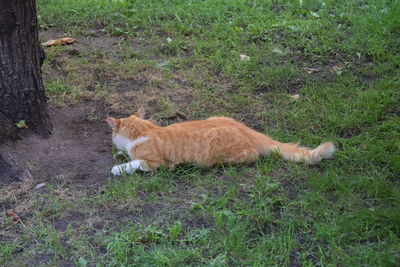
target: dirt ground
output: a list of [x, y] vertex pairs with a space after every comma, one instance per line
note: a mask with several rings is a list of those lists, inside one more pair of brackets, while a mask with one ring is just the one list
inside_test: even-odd
[[[90, 184], [106, 181], [110, 176], [109, 170], [112, 166], [112, 160], [110, 130], [105, 121], [106, 114], [102, 103], [91, 101], [60, 109], [55, 107], [50, 106], [50, 115], [53, 126], [53, 133], [49, 138], [45, 139], [33, 134], [22, 133], [22, 139], [13, 143], [12, 147], [13, 151], [22, 162], [31, 170], [32, 174], [37, 182], [51, 179], [57, 177], [61, 177], [72, 180], [79, 180], [79, 183]], [[89, 114], [91, 116], [96, 115], [96, 120], [88, 119]]]

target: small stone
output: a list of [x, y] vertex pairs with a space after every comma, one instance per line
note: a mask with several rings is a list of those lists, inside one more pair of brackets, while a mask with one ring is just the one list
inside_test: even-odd
[[41, 184], [37, 184], [34, 188], [36, 190], [37, 190], [45, 186], [47, 184], [45, 183], [39, 183]]
[[240, 54], [240, 59], [243, 61], [249, 61], [250, 59], [250, 57], [246, 55], [242, 54]]
[[295, 95], [290, 95], [290, 97], [294, 99], [297, 99], [301, 96], [298, 94], [293, 94]]

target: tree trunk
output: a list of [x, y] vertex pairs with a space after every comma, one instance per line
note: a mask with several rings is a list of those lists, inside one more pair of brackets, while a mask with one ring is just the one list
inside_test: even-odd
[[36, 13], [35, 0], [0, 0], [0, 144], [2, 138], [10, 134], [10, 130], [15, 129], [15, 124], [21, 120], [25, 120], [26, 124], [30, 129], [44, 137], [50, 135], [52, 127], [46, 107], [46, 99], [41, 74], [41, 64], [43, 63], [44, 53], [40, 45], [38, 38], [38, 27]]
[[5, 184], [10, 183], [14, 181], [21, 181], [32, 180], [33, 177], [29, 169], [26, 168], [9, 150], [6, 146], [0, 146], [1, 151], [0, 154], [0, 187]]
[[15, 124], [21, 120], [25, 120], [26, 125], [32, 130], [44, 137], [50, 135], [52, 127], [46, 107], [46, 100], [41, 75], [41, 68], [44, 58], [44, 52], [39, 43], [38, 36], [38, 27], [36, 15], [35, 0], [0, 0], [0, 185], [5, 182], [9, 182], [15, 180], [22, 180], [33, 179], [30, 171], [20, 162], [12, 154], [4, 143], [16, 128]]

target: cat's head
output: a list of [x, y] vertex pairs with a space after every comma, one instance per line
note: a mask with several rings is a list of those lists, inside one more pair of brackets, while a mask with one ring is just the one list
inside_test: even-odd
[[108, 125], [112, 128], [112, 137], [113, 141], [117, 148], [122, 150], [127, 142], [131, 141], [139, 137], [144, 131], [157, 126], [149, 121], [144, 119], [145, 113], [144, 108], [140, 108], [136, 113], [126, 118], [116, 119], [117, 118], [108, 117], [106, 121], [107, 121]]

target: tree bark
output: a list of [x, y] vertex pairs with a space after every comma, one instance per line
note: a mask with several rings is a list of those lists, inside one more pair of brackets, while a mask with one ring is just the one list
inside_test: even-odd
[[4, 182], [9, 182], [15, 180], [23, 180], [32, 179], [31, 173], [10, 151], [4, 143], [16, 129], [16, 123], [23, 119], [30, 129], [44, 137], [46, 137], [51, 134], [52, 127], [47, 110], [45, 93], [41, 76], [41, 68], [44, 58], [44, 52], [40, 45], [38, 38], [38, 28], [35, 4], [35, 0], [0, 0], [0, 185]]
[[9, 150], [6, 146], [1, 146], [0, 159], [0, 186], [3, 184], [10, 183], [14, 181], [21, 181], [32, 180], [33, 177], [29, 169], [24, 166]]
[[41, 76], [41, 64], [43, 63], [44, 53], [40, 45], [38, 38], [38, 26], [36, 14], [35, 0], [0, 0], [0, 144], [2, 138], [7, 137], [14, 128], [15, 130], [15, 124], [21, 120], [25, 120], [26, 124], [30, 129], [44, 137], [46, 137], [51, 134], [52, 127], [47, 110], [45, 93]]

